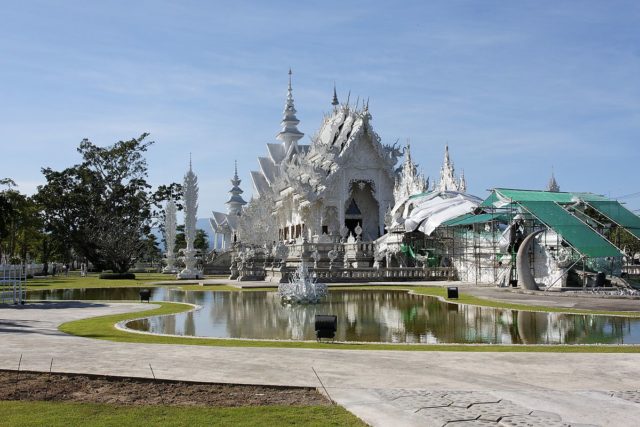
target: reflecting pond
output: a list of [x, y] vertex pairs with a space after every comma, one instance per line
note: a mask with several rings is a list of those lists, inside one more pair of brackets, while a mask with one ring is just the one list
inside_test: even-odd
[[[366, 342], [549, 344], [623, 343], [634, 344], [640, 343], [640, 319], [624, 317], [530, 312], [452, 304], [431, 297], [415, 295], [399, 290], [330, 290], [327, 299], [318, 305], [298, 306], [282, 305], [276, 291], [227, 292], [223, 291], [186, 291], [165, 287], [151, 288], [151, 300], [186, 302], [203, 306], [200, 310], [168, 316], [161, 316], [129, 322], [128, 327], [137, 330], [168, 334], [211, 337], [310, 340], [315, 339], [314, 318], [316, 314], [334, 314], [338, 316], [338, 329], [335, 340]], [[29, 298], [53, 300], [137, 300], [140, 288], [110, 288], [106, 289], [80, 289], [29, 291]]]

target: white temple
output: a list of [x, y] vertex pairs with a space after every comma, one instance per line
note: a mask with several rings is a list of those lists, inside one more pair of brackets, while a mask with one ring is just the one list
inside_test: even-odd
[[231, 195], [227, 203], [227, 213], [213, 211], [210, 223], [214, 233], [213, 245], [213, 249], [220, 250], [225, 250], [230, 248], [236, 237], [238, 225], [238, 219], [242, 214], [243, 208], [247, 203], [242, 197], [243, 190], [240, 187], [241, 180], [239, 179], [237, 169], [237, 163], [236, 161], [234, 177], [231, 181], [232, 187], [229, 191]]
[[[429, 192], [429, 182], [413, 162], [409, 144], [402, 152], [396, 144], [384, 145], [372, 126], [372, 116], [367, 102], [340, 103], [334, 86], [330, 112], [324, 115], [320, 128], [310, 139], [310, 144], [300, 143], [305, 134], [299, 130], [293, 94], [291, 73], [289, 69], [289, 81], [280, 132], [276, 136], [277, 142], [267, 144], [267, 153], [258, 159], [259, 169], [250, 173], [255, 189], [254, 198], [245, 208], [236, 169], [227, 213], [214, 212], [210, 222], [216, 234], [214, 248], [223, 250], [230, 249], [235, 241], [256, 245], [270, 244], [275, 241], [294, 242], [329, 242], [339, 238], [356, 237], [363, 241], [374, 241], [385, 233], [385, 214], [391, 211], [395, 204], [413, 195]], [[463, 193], [467, 190], [464, 175], [457, 179], [447, 146], [439, 181], [432, 190], [442, 192], [451, 191]], [[398, 159], [402, 155], [403, 163], [396, 169]]]

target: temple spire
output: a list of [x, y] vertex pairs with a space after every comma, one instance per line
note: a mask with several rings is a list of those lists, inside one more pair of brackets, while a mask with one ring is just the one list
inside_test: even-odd
[[464, 169], [463, 171], [462, 169], [459, 181], [459, 191], [463, 193], [466, 193], [467, 188], [466, 181], [464, 173]]
[[339, 104], [339, 100], [338, 102], [336, 87], [335, 83], [334, 81], [333, 96], [331, 104], [332, 106], [337, 107]]
[[460, 179], [456, 179], [454, 165], [450, 158], [448, 143], [445, 147], [445, 151], [443, 163], [440, 173], [440, 179], [437, 185], [433, 186], [435, 191], [447, 191], [466, 192], [466, 181], [463, 174]]
[[560, 188], [555, 178], [553, 166], [552, 168], [552, 172], [551, 177], [548, 183], [547, 190], [547, 191], [552, 192], [560, 192]]
[[410, 150], [410, 143], [408, 139], [403, 153], [404, 159], [400, 172], [397, 176], [394, 188], [394, 197], [396, 202], [403, 200], [412, 195], [424, 193], [424, 192], [428, 191], [428, 179], [425, 179], [424, 175], [418, 172], [418, 166], [412, 160]]
[[231, 190], [229, 192], [231, 195], [229, 199], [226, 203], [228, 207], [227, 211], [229, 215], [241, 215], [243, 206], [247, 203], [242, 197], [241, 195], [243, 191], [240, 187], [241, 180], [239, 179], [237, 169], [237, 161], [235, 161], [235, 171], [233, 179], [231, 180], [232, 186]]
[[285, 106], [283, 113], [283, 118], [281, 122], [282, 130], [277, 135], [277, 139], [283, 141], [286, 152], [297, 151], [297, 141], [305, 135], [299, 131], [297, 127], [299, 121], [296, 116], [296, 111], [292, 91], [292, 72], [290, 68], [289, 70], [288, 88]]

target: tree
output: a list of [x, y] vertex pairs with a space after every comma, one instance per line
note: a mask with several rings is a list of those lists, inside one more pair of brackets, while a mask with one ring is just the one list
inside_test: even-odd
[[73, 248], [80, 256], [89, 260], [98, 269], [110, 269], [116, 272], [126, 272], [142, 253], [152, 220], [153, 203], [161, 203], [164, 194], [153, 194], [147, 181], [147, 165], [144, 154], [153, 142], [144, 141], [149, 134], [144, 134], [137, 138], [119, 142], [107, 147], [100, 147], [84, 138], [77, 150], [82, 156], [83, 162], [59, 172], [48, 168], [42, 170], [47, 181], [46, 185], [39, 187], [37, 198], [42, 206], [47, 229], [69, 249]]
[[[201, 251], [204, 254], [208, 253], [209, 249], [209, 239], [207, 234], [205, 230], [200, 229], [196, 229], [196, 232], [194, 242], [194, 248]], [[181, 249], [186, 249], [186, 238], [184, 230], [184, 225], [179, 225], [175, 228], [177, 229], [175, 249], [176, 253]]]
[[12, 188], [16, 186], [12, 179], [0, 179], [0, 185], [6, 185], [7, 189], [0, 191], [0, 257], [10, 262], [26, 262], [40, 256], [39, 251], [43, 236], [41, 219], [37, 205], [33, 199]]
[[150, 232], [143, 240], [143, 246], [141, 254], [141, 258], [145, 261], [153, 263], [157, 261], [162, 259], [162, 254], [158, 246], [158, 242], [156, 236]]

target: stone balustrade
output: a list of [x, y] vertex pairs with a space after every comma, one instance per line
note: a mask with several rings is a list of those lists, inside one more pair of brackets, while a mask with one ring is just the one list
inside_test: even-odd
[[[309, 272], [321, 282], [360, 282], [383, 281], [415, 281], [420, 280], [424, 281], [451, 280], [455, 279], [455, 269], [452, 267], [434, 267], [430, 268], [418, 267], [413, 267], [365, 268], [344, 268], [340, 267], [324, 268], [315, 268], [309, 267]], [[288, 267], [284, 269], [280, 268], [270, 268], [266, 270], [265, 280], [273, 282], [279, 282], [288, 280], [289, 275], [293, 273], [294, 268]]]
[[[274, 258], [268, 251], [262, 252], [257, 251], [254, 255], [235, 258], [232, 263], [230, 279], [239, 281], [248, 280], [265, 280], [269, 282], [285, 283], [300, 263], [305, 262], [309, 270], [321, 282], [361, 282], [384, 281], [417, 281], [450, 280], [455, 278], [456, 274], [454, 267], [385, 267], [374, 265], [375, 243], [367, 241], [354, 241], [342, 243], [328, 242], [310, 242], [304, 241], [286, 246], [287, 250], [285, 259]], [[331, 260], [329, 256], [329, 251], [335, 251], [338, 256]]]

